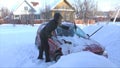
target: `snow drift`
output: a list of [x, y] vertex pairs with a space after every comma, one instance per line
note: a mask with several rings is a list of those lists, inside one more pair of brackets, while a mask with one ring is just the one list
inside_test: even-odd
[[80, 52], [71, 54], [64, 56], [62, 56], [58, 62], [50, 66], [49, 68], [57, 68], [58, 67], [63, 68], [63, 67], [67, 68], [71, 67], [72, 68], [83, 68], [90, 67], [94, 67], [99, 68], [97, 67], [101, 68], [105, 68], [108, 67], [112, 68], [116, 68], [118, 67], [109, 60], [102, 56], [99, 56], [94, 54], [90, 52], [86, 52], [88, 51], [84, 52]]

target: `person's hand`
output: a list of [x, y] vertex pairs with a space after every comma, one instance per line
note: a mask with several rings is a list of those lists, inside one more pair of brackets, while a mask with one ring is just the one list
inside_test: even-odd
[[69, 27], [64, 25], [60, 25], [61, 28], [67, 30], [69, 30]]
[[52, 36], [52, 34], [48, 35], [48, 38], [51, 38]]

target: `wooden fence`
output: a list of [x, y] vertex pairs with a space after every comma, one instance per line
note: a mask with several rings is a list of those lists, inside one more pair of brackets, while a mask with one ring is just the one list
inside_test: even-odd
[[81, 20], [75, 20], [75, 23], [78, 24], [94, 24], [95, 22], [96, 21], [91, 19], [84, 21], [80, 19]]

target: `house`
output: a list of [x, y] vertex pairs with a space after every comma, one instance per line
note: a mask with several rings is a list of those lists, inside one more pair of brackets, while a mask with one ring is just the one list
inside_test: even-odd
[[98, 11], [94, 14], [96, 15], [92, 18], [97, 22], [104, 21], [109, 21], [110, 19], [110, 15], [109, 11], [104, 12], [106, 11]]
[[[13, 13], [15, 22], [22, 24], [33, 24], [37, 22], [38, 23], [42, 23], [39, 21], [43, 20], [44, 19], [44, 17], [43, 18], [42, 20], [42, 17], [40, 14], [40, 8], [39, 10], [40, 7], [38, 2], [29, 2], [26, 0], [24, 0], [14, 11]], [[50, 17], [53, 17], [54, 13], [59, 12], [60, 12], [63, 17], [63, 20], [66, 21], [73, 21], [74, 20], [74, 16], [75, 10], [70, 3], [66, 0], [61, 0], [57, 1], [57, 4], [55, 1], [54, 4], [55, 2], [54, 6], [51, 2], [50, 4], [51, 6], [50, 10], [49, 14], [50, 12]], [[42, 15], [45, 16], [43, 13], [42, 14]], [[43, 7], [44, 9], [44, 6]]]
[[54, 14], [54, 13], [59, 12], [60, 12], [63, 17], [63, 20], [66, 21], [74, 21], [75, 14], [75, 10], [71, 4], [66, 0], [59, 0], [56, 4], [52, 6], [51, 10], [52, 18]]
[[[26, 24], [33, 24], [37, 22], [38, 23], [40, 23], [41, 20], [45, 18], [43, 17], [42, 19], [42, 16], [40, 14], [40, 8], [41, 10], [39, 3], [40, 2], [33, 2], [35, 1], [30, 2], [29, 0], [24, 0], [23, 2], [19, 4], [18, 2], [19, 6], [13, 11], [13, 18], [15, 23]], [[50, 3], [51, 7], [50, 5], [50, 18], [53, 17], [56, 12], [60, 12], [61, 13], [63, 17], [63, 21], [71, 21], [73, 22], [75, 18], [75, 8], [73, 8], [73, 7], [68, 1], [70, 0], [57, 0], [53, 3], [55, 4]], [[111, 12], [98, 12], [95, 17], [94, 16], [95, 21], [106, 21], [110, 20], [109, 17], [109, 15], [112, 19], [113, 15], [112, 17], [113, 14], [110, 15], [109, 13]], [[43, 16], [47, 17], [43, 14], [42, 12]], [[82, 19], [80, 22], [82, 23]], [[91, 24], [91, 21], [87, 21], [90, 22]], [[44, 5], [43, 8], [45, 7]], [[0, 14], [1, 16], [1, 11]], [[119, 16], [120, 18], [120, 15]]]
[[34, 20], [39, 19], [40, 19], [40, 14], [38, 12], [38, 8], [36, 9], [34, 8], [39, 7], [38, 5], [40, 4], [37, 2], [31, 2], [29, 3], [28, 1], [24, 0], [13, 12], [14, 17], [14, 21], [15, 23], [24, 24], [34, 24]]

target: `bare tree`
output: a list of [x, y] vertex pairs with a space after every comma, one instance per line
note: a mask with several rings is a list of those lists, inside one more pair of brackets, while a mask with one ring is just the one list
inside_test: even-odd
[[74, 0], [75, 3], [74, 4], [76, 13], [77, 19], [83, 19], [85, 24], [86, 22], [86, 20], [92, 18], [93, 18], [93, 15], [94, 17], [96, 10], [97, 12], [97, 4], [92, 0]]
[[40, 14], [42, 18], [46, 20], [47, 22], [51, 17], [50, 7], [51, 6], [47, 5], [44, 7], [46, 8], [41, 10], [41, 14]]
[[11, 15], [10, 17], [11, 13], [10, 10], [8, 8], [4, 7], [3, 7], [0, 9], [1, 13], [1, 18], [3, 19], [3, 23], [11, 23]]
[[8, 8], [4, 7], [2, 7], [1, 10], [1, 17], [3, 18], [9, 15], [10, 14], [10, 10]]

